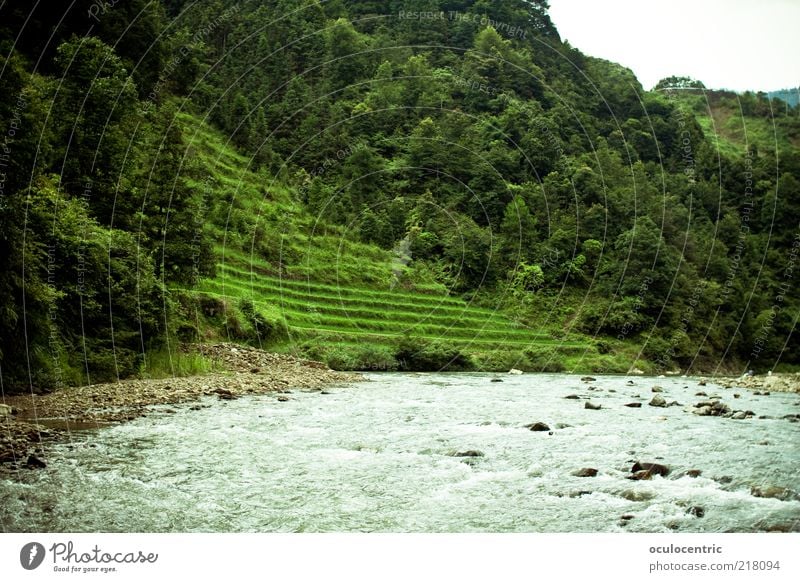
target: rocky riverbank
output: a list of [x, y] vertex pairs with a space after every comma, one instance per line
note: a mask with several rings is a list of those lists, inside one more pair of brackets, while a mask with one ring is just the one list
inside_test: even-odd
[[216, 368], [224, 371], [201, 376], [160, 379], [134, 379], [113, 383], [67, 388], [43, 395], [23, 395], [4, 398], [4, 404], [0, 405], [0, 466], [12, 469], [22, 467], [38, 468], [44, 466], [47, 440], [61, 437], [71, 430], [96, 428], [145, 416], [150, 406], [176, 404], [194, 401], [204, 396], [215, 396], [224, 400], [231, 400], [247, 394], [275, 394], [279, 400], [288, 399], [291, 390], [321, 390], [326, 385], [364, 380], [360, 374], [336, 372], [321, 363], [268, 352], [250, 347], [231, 344], [200, 345], [199, 351], [214, 362]]
[[800, 373], [792, 374], [776, 374], [753, 376], [745, 376], [734, 378], [718, 378], [713, 381], [726, 388], [743, 388], [756, 391], [800, 393]]

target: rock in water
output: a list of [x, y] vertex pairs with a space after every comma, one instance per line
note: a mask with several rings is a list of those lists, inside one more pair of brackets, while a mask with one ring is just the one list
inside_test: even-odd
[[595, 404], [591, 402], [586, 402], [584, 408], [590, 410], [598, 410], [602, 409], [600, 404]]
[[667, 407], [667, 403], [665, 399], [661, 396], [657, 394], [651, 400], [648, 404], [651, 406], [658, 407]]
[[663, 388], [659, 386], [654, 386], [651, 388], [651, 392], [655, 393], [659, 393], [663, 392]]
[[624, 405], [624, 406], [632, 408], [641, 408], [642, 404], [638, 402], [631, 402], [633, 403], [628, 403]]
[[477, 450], [466, 450], [468, 451], [458, 452], [455, 453], [451, 456], [458, 457], [484, 457], [484, 452]]
[[687, 509], [687, 513], [694, 516], [700, 518], [704, 517], [705, 513], [705, 509], [701, 506], [693, 506]]
[[581, 397], [575, 394], [571, 394], [564, 397], [566, 399], [578, 399]]
[[589, 376], [585, 376], [581, 378], [581, 381], [586, 382], [592, 382], [596, 381], [596, 378]]
[[546, 424], [541, 422], [537, 422], [524, 426], [532, 431], [540, 432], [551, 431], [550, 427]]
[[797, 493], [785, 487], [773, 486], [754, 487], [751, 488], [751, 493], [754, 497], [778, 499], [782, 501], [800, 500], [800, 495]]
[[578, 477], [594, 477], [598, 474], [598, 470], [593, 468], [583, 468], [572, 472], [572, 475]]
[[495, 383], [502, 382], [504, 381], [500, 378], [496, 377], [493, 378], [489, 381]]
[[686, 470], [686, 475], [692, 478], [696, 478], [700, 476], [702, 473], [702, 471], [698, 469], [691, 469], [687, 471]]
[[670, 471], [669, 467], [665, 465], [656, 463], [640, 462], [637, 461], [631, 468], [631, 472], [635, 474], [641, 472], [646, 472], [652, 475], [659, 475], [663, 477], [668, 475]]
[[27, 460], [26, 466], [30, 468], [44, 468], [47, 466], [45, 462], [34, 455], [30, 455]]

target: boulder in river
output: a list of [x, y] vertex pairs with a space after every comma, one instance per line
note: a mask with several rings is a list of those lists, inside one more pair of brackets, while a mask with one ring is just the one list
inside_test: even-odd
[[467, 451], [456, 452], [451, 455], [457, 457], [484, 457], [484, 452], [477, 450], [465, 450]]
[[585, 376], [581, 378], [581, 381], [586, 382], [592, 382], [596, 381], [596, 378], [589, 376]]
[[656, 393], [661, 393], [663, 392], [663, 388], [659, 386], [654, 386], [651, 388], [651, 392]]
[[632, 408], [641, 408], [642, 404], [639, 402], [632, 402], [624, 405], [624, 406]]
[[585, 409], [592, 410], [598, 410], [602, 409], [600, 404], [596, 404], [587, 401], [584, 406]]
[[784, 487], [774, 486], [755, 486], [751, 488], [751, 493], [754, 497], [779, 499], [783, 501], [800, 500], [800, 495], [796, 492]]
[[652, 400], [648, 403], [650, 406], [657, 407], [667, 407], [667, 403], [665, 399], [661, 396], [657, 394], [651, 399]]
[[686, 471], [686, 476], [693, 478], [695, 478], [699, 477], [702, 473], [702, 471], [698, 469], [691, 469]]
[[747, 415], [745, 411], [737, 411], [730, 416], [731, 419], [738, 420], [742, 420], [747, 418]]
[[29, 455], [29, 456], [26, 462], [26, 466], [33, 469], [40, 468], [44, 468], [47, 466], [45, 462], [34, 455]]
[[491, 378], [490, 382], [499, 383], [497, 382], [502, 382], [504, 381], [500, 378], [498, 377], [494, 377], [492, 378]]
[[657, 463], [640, 462], [636, 461], [630, 471], [635, 475], [639, 475], [639, 477], [630, 477], [636, 479], [649, 479], [654, 475], [659, 475], [663, 477], [667, 476], [670, 472], [670, 468], [665, 465]]
[[625, 490], [620, 493], [621, 497], [629, 501], [636, 502], [647, 501], [652, 499], [656, 495], [649, 491], [634, 490]]
[[594, 468], [583, 468], [572, 472], [572, 475], [578, 477], [594, 477], [598, 474], [598, 470]]
[[564, 397], [566, 399], [580, 399], [580, 396], [575, 394], [571, 394]]
[[542, 432], [551, 431], [550, 427], [546, 424], [542, 422], [537, 422], [524, 426], [532, 431], [538, 432]]
[[700, 518], [704, 517], [705, 513], [704, 507], [700, 506], [692, 506], [687, 509], [686, 513], [694, 516]]

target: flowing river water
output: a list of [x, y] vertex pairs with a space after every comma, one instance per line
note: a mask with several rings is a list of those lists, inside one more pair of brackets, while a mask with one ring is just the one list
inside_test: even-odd
[[[502, 375], [502, 382], [491, 382], [492, 374], [386, 374], [368, 374], [370, 381], [326, 389], [328, 393], [295, 391], [285, 403], [272, 396], [254, 396], [226, 402], [208, 398], [200, 409], [192, 404], [158, 408], [136, 421], [108, 428], [73, 432], [69, 440], [47, 447], [48, 468], [24, 472], [17, 478], [0, 477], [0, 524], [4, 531], [208, 532], [345, 531], [455, 532], [755, 531], [797, 529], [800, 518], [800, 424], [782, 417], [799, 412], [800, 394], [761, 395], [710, 385], [701, 388], [694, 378], [639, 378], [629, 387], [626, 378], [606, 376], [589, 385], [570, 375]], [[734, 410], [752, 410], [757, 417], [739, 420], [691, 414], [699, 390], [721, 397]], [[663, 463], [671, 468], [669, 476], [637, 481], [628, 480], [634, 461]], [[657, 383], [666, 399], [682, 405], [663, 408], [647, 406]], [[789, 489], [780, 499], [752, 496], [752, 487]], [[552, 431], [532, 432], [524, 426], [537, 421], [548, 424]], [[597, 468], [595, 478], [571, 475], [580, 468]], [[602, 406], [600, 410], [584, 409], [587, 400]], [[703, 472], [696, 478], [682, 474], [692, 468]], [[629, 402], [642, 402], [642, 408], [624, 407]], [[482, 456], [458, 457], [469, 450]]]

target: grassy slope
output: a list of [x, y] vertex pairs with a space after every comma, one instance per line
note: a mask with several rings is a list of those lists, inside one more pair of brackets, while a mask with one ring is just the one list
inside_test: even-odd
[[687, 94], [680, 97], [690, 104], [706, 136], [715, 144], [722, 154], [738, 156], [744, 153], [748, 146], [752, 148], [755, 144], [759, 151], [782, 151], [800, 147], [800, 137], [780, 116], [780, 110], [775, 111], [776, 115], [775, 119], [745, 115], [736, 103], [735, 98], [721, 99], [712, 92], [709, 96], [696, 94]]
[[[316, 222], [293, 200], [291, 191], [248, 169], [248, 160], [229, 147], [220, 134], [189, 114], [180, 117], [186, 140], [198, 163], [192, 186], [213, 190], [207, 208], [218, 257], [217, 276], [203, 280], [193, 289], [185, 291], [196, 297], [212, 297], [234, 310], [243, 298], [251, 300], [259, 312], [273, 320], [285, 321], [290, 339], [271, 349], [297, 352], [325, 359], [341, 350], [394, 352], [403, 337], [446, 344], [472, 356], [480, 369], [505, 370], [513, 366], [531, 370], [626, 371], [639, 351], [633, 345], [618, 346], [618, 355], [600, 355], [590, 337], [560, 338], [561, 321], [552, 322], [547, 329], [532, 329], [514, 322], [501, 310], [478, 307], [448, 293], [444, 286], [417, 274], [396, 278], [397, 262], [392, 252], [351, 240], [342, 228]], [[380, 367], [363, 360], [354, 367]], [[203, 329], [206, 337], [215, 330]]]

